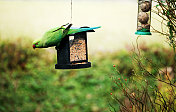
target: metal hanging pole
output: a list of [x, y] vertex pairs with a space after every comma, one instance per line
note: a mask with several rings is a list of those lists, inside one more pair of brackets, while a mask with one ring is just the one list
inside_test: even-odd
[[72, 23], [72, 0], [71, 1], [71, 16], [70, 23]]

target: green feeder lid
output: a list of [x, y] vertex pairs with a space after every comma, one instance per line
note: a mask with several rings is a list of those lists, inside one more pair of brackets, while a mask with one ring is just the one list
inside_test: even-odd
[[138, 31], [134, 33], [137, 35], [151, 35], [151, 32], [147, 29], [142, 28], [144, 29], [140, 30], [138, 30]]
[[151, 35], [151, 32], [144, 32], [138, 31], [134, 33], [137, 35]]

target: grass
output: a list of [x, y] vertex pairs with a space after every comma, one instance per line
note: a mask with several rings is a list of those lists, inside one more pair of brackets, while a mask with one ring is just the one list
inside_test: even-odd
[[[63, 112], [67, 112], [71, 110], [74, 112], [100, 112], [98, 111], [104, 112], [108, 111], [108, 103], [111, 99], [110, 93], [112, 92], [111, 88], [113, 84], [109, 76], [116, 73], [114, 69], [113, 65], [116, 65], [116, 67], [120, 72], [122, 76], [125, 75], [129, 76], [133, 75], [133, 69], [137, 69], [131, 62], [131, 54], [126, 51], [120, 51], [112, 53], [105, 54], [101, 53], [95, 56], [91, 56], [92, 67], [88, 69], [70, 70], [55, 70], [54, 66], [56, 63], [56, 56], [48, 52], [52, 52], [51, 51], [39, 49], [34, 51], [31, 46], [31, 41], [22, 40], [14, 41], [1, 39], [0, 46], [0, 59], [3, 66], [0, 66], [0, 111], [4, 112], [13, 111], [23, 112], [27, 111], [52, 112], [58, 111]], [[152, 56], [153, 63], [158, 64], [160, 68], [172, 65], [172, 60], [170, 60], [171, 55], [167, 55], [168, 53], [172, 55], [172, 51], [162, 47], [156, 46], [149, 47], [145, 46], [141, 46], [142, 51], [144, 51], [145, 57]], [[148, 64], [144, 61], [148, 67], [149, 70], [155, 66], [153, 66]], [[160, 65], [159, 60], [163, 60]], [[116, 102], [112, 102], [117, 106]]]

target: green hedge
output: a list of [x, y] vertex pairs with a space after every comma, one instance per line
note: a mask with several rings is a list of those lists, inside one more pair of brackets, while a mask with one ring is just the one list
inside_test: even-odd
[[[56, 62], [56, 54], [48, 54], [52, 52], [45, 50], [33, 50], [31, 46], [31, 41], [25, 42], [19, 41], [14, 42], [5, 40], [1, 40], [0, 43], [0, 112], [59, 112], [98, 112], [109, 111], [109, 102], [111, 97], [110, 93], [111, 93], [112, 80], [108, 76], [116, 72], [113, 66], [115, 64], [117, 69], [121, 72], [122, 75], [126, 75], [130, 76], [133, 75], [133, 70], [137, 69], [131, 62], [131, 53], [124, 51], [119, 51], [112, 53], [96, 55], [97, 56], [91, 56], [92, 67], [87, 69], [73, 70], [55, 70], [54, 66]], [[157, 46], [148, 47], [144, 46], [147, 48], [141, 48], [143, 54], [148, 58], [152, 59], [154, 63], [158, 65], [160, 68], [172, 65], [172, 61], [170, 57], [173, 56], [170, 50]], [[155, 67], [154, 65], [150, 65], [147, 61], [145, 63], [151, 68]], [[54, 50], [54, 47], [49, 49]]]

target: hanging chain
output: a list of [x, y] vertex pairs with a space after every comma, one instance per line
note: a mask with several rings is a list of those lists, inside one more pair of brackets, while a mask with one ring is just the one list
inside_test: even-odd
[[72, 0], [71, 1], [71, 16], [70, 23], [72, 23]]

